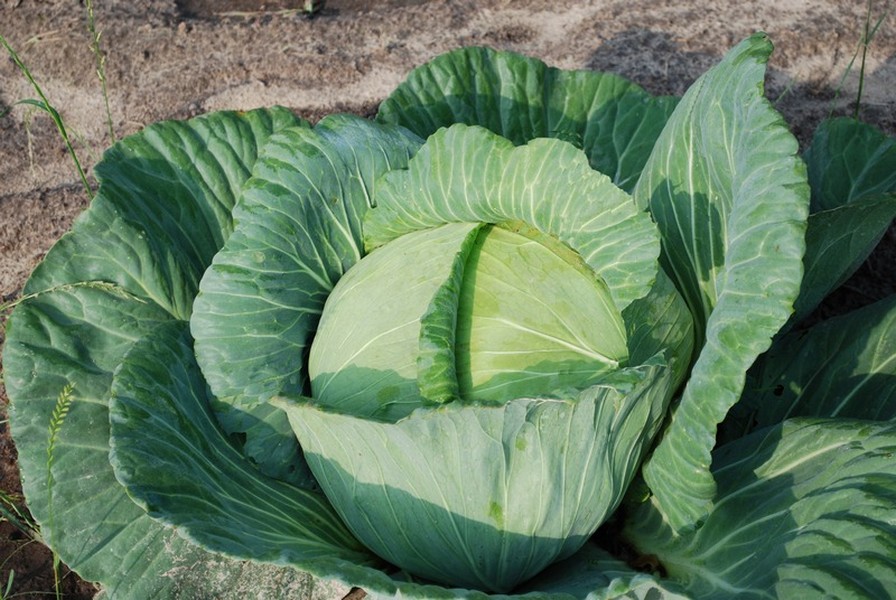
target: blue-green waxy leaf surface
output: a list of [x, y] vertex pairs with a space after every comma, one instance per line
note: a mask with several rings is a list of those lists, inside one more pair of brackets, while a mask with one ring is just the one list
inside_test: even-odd
[[251, 405], [283, 391], [302, 393], [306, 382], [302, 364], [327, 296], [341, 275], [364, 255], [360, 222], [373, 201], [377, 178], [387, 170], [403, 168], [420, 143], [416, 137], [399, 128], [372, 123], [362, 118], [345, 115], [325, 118], [314, 129], [292, 128], [279, 134], [266, 146], [234, 214], [236, 228], [202, 280], [191, 323], [198, 360], [215, 395], [221, 399], [237, 397]]
[[378, 121], [399, 124], [426, 138], [440, 128], [456, 123], [483, 126], [519, 145], [540, 137], [558, 138], [572, 143], [585, 151], [593, 168], [610, 176], [615, 184], [628, 191], [633, 187], [661, 130], [677, 101], [673, 98], [655, 98], [638, 86], [613, 74], [584, 71], [566, 71], [547, 66], [539, 60], [512, 53], [473, 47], [449, 52], [418, 68], [381, 104], [377, 117]]
[[450, 404], [431, 410], [419, 410], [397, 423], [378, 422], [320, 409], [312, 400], [274, 400], [287, 411], [313, 473], [348, 526], [372, 551], [411, 572], [434, 581], [506, 593], [553, 562], [572, 555], [617, 506], [646, 447], [645, 431], [654, 431], [665, 405], [671, 372], [661, 362], [652, 361], [645, 365], [617, 371], [573, 400], [519, 399], [497, 406]]
[[796, 156], [797, 142], [763, 95], [764, 65], [773, 46], [765, 35], [757, 34], [738, 45], [690, 88], [667, 123], [633, 193], [639, 204], [649, 208], [661, 232], [663, 252], [661, 262], [680, 290], [696, 319], [698, 356], [679, 404], [642, 473], [674, 528], [697, 526], [708, 509], [716, 489], [709, 469], [717, 426], [740, 396], [746, 371], [789, 317], [799, 289], [809, 195], [804, 166]]
[[896, 428], [893, 422], [881, 423], [833, 419], [796, 419], [759, 431], [714, 451], [713, 473], [718, 485], [714, 504], [701, 529], [679, 535], [665, 518], [654, 498], [629, 515], [624, 534], [641, 553], [654, 555], [677, 584], [691, 597], [705, 599], [841, 598], [846, 599], [892, 598], [896, 593]]
[[779, 339], [750, 372], [751, 381], [741, 401], [727, 421], [730, 426], [727, 436], [775, 424], [792, 417], [805, 416], [891, 421], [896, 420], [896, 295], [845, 315], [827, 320], [806, 331], [793, 332]]
[[835, 118], [822, 122], [814, 133], [811, 145], [805, 153], [809, 182], [812, 189], [811, 207], [813, 212], [832, 209], [870, 197], [896, 192], [896, 139], [887, 136], [872, 126], [850, 118]]
[[[163, 323], [188, 315], [199, 278], [230, 229], [229, 211], [254, 162], [259, 149], [276, 129], [301, 123], [284, 109], [218, 113], [186, 122], [156, 124], [112, 147], [96, 171], [101, 186], [91, 206], [50, 253], [26, 285], [26, 296], [9, 319], [3, 356], [6, 388], [11, 400], [11, 428], [18, 450], [26, 498], [44, 536], [62, 560], [87, 579], [100, 582], [108, 596], [121, 598], [215, 595], [241, 590], [251, 598], [271, 589], [257, 582], [270, 578], [288, 589], [311, 589], [308, 576], [267, 566], [247, 565], [208, 553], [148, 517], [127, 495], [115, 478], [109, 462], [109, 391], [114, 370], [133, 343]], [[52, 473], [48, 473], [48, 430], [59, 393], [68, 385], [74, 385], [68, 414], [58, 428], [53, 451]]]
[[849, 118], [824, 120], [819, 126], [805, 155], [812, 194], [806, 239], [805, 274], [791, 323], [796, 324], [818, 306], [824, 298], [852, 275], [876, 246], [896, 216], [896, 139], [887, 136], [868, 124]]
[[116, 372], [111, 389], [111, 461], [118, 479], [126, 486], [131, 497], [151, 515], [205, 541], [207, 547], [226, 554], [280, 564], [305, 564], [347, 561], [362, 565], [377, 562], [350, 534], [321, 493], [295, 487], [260, 474], [224, 436], [210, 409], [207, 388], [193, 354], [192, 342], [184, 322], [171, 322], [159, 327], [131, 347]]

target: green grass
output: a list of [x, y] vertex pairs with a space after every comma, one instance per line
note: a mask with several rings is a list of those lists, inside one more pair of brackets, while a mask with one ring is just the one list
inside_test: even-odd
[[867, 67], [867, 59], [873, 41], [883, 23], [889, 15], [889, 1], [885, 3], [884, 8], [877, 19], [873, 19], [874, 11], [874, 5], [873, 0], [868, 0], [866, 9], [865, 20], [861, 35], [855, 51], [846, 68], [840, 80], [836, 89], [829, 116], [833, 116], [834, 105], [840, 96], [847, 78], [854, 69], [856, 61], [859, 60], [859, 76], [858, 86], [853, 114], [853, 118], [860, 119], [862, 97], [864, 90], [865, 78]]
[[860, 41], [861, 55], [861, 65], [859, 75], [859, 80], [854, 113], [854, 118], [858, 119], [860, 115], [861, 101], [864, 88], [864, 84], [866, 69], [866, 62], [869, 49], [874, 38], [881, 25], [889, 13], [889, 3], [887, 3], [886, 8], [876, 22], [872, 26], [872, 0], [868, 0], [864, 30]]
[[[15, 574], [14, 570], [10, 570], [6, 585], [0, 592], [0, 600], [5, 600], [11, 598], [11, 593]], [[1, 564], [0, 568], [2, 568]]]
[[[26, 545], [36, 543], [43, 544], [39, 527], [30, 515], [24, 508], [24, 499], [0, 489], [0, 522], [7, 522], [23, 535], [24, 541], [16, 546], [16, 550], [0, 561], [0, 572], [4, 571], [16, 552], [22, 549]], [[25, 591], [18, 594], [14, 592], [16, 574], [14, 569], [10, 568], [4, 582], [0, 582], [0, 600], [5, 600], [26, 595]], [[60, 564], [54, 552], [53, 557], [54, 580], [55, 584], [54, 594], [57, 598], [61, 598]], [[8, 421], [4, 420], [4, 424]]]
[[[55, 451], [57, 439], [74, 399], [74, 383], [68, 383], [61, 391], [57, 399], [51, 418], [48, 429], [47, 460], [46, 464], [47, 470], [48, 522], [50, 531], [55, 531], [54, 521], [53, 492], [54, 477], [53, 479], [52, 468], [55, 461]], [[53, 563], [54, 585], [57, 597], [60, 597], [61, 582], [59, 577], [61, 564], [57, 553], [53, 550]]]
[[[13, 106], [24, 104], [36, 107], [50, 116], [58, 131], [74, 164], [78, 176], [89, 198], [93, 198], [93, 192], [64, 122], [56, 107], [52, 104], [26, 64], [4, 36], [0, 34], [0, 43], [5, 49], [15, 65], [33, 88], [38, 97], [16, 101]], [[101, 47], [101, 34], [96, 25], [94, 6], [92, 0], [85, 0], [87, 31], [90, 37], [90, 49], [95, 58], [96, 72], [101, 88], [110, 143], [114, 143], [116, 138], [109, 100], [105, 65], [106, 57]], [[1, 118], [13, 109], [11, 107], [0, 114]], [[31, 141], [29, 132], [29, 157], [31, 153]]]
[[55, 107], [50, 102], [46, 95], [16, 51], [12, 47], [4, 37], [0, 34], [0, 43], [6, 50], [13, 62], [34, 89], [39, 99], [24, 99], [13, 104], [24, 104], [34, 106], [50, 115], [57, 129], [75, 166], [78, 175], [89, 198], [94, 196], [83, 168], [71, 141], [70, 137], [61, 116]]
[[39, 540], [40, 538], [39, 527], [28, 513], [18, 507], [23, 504], [24, 500], [0, 489], [0, 521], [5, 521], [9, 523], [16, 529], [28, 538]]
[[96, 27], [95, 17], [92, 0], [86, 0], [87, 22], [87, 28], [91, 38], [91, 43], [90, 48], [95, 57], [96, 71], [100, 84], [103, 98], [110, 143], [114, 143], [116, 138], [111, 112], [109, 100], [105, 68], [106, 57], [101, 48], [100, 43], [101, 35]]
[[[48, 427], [47, 462], [47, 490], [50, 522], [52, 530], [53, 510], [52, 502], [53, 484], [52, 468], [55, 461], [56, 442], [74, 399], [74, 385], [70, 383], [64, 386], [57, 399]], [[16, 497], [0, 489], [0, 522], [6, 521], [25, 536], [27, 540], [24, 544], [35, 543], [45, 544], [38, 525], [24, 508], [24, 499]], [[62, 598], [61, 583], [61, 562], [56, 552], [51, 549], [54, 586], [53, 593], [56, 599]], [[15, 578], [15, 571], [10, 569], [5, 583], [0, 586], [0, 600], [5, 600], [21, 595], [13, 593]], [[30, 295], [19, 299], [0, 303], [0, 332], [5, 332], [6, 322], [5, 318], [10, 310], [23, 300], [35, 296]], [[12, 557], [8, 556], [0, 564], [0, 572]], [[0, 425], [8, 425], [8, 418], [0, 421]], [[0, 372], [0, 384], [2, 384], [2, 372]]]

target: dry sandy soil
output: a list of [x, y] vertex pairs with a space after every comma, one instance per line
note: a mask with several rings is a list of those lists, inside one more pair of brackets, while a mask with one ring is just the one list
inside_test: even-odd
[[[769, 64], [768, 94], [805, 145], [818, 121], [829, 114], [850, 114], [857, 96], [859, 68], [848, 69], [861, 40], [867, 6], [860, 0], [794, 0], [721, 2], [704, 0], [541, 0], [332, 0], [313, 20], [295, 13], [300, 0], [95, 0], [96, 24], [101, 33], [114, 133], [118, 138], [161, 119], [181, 119], [217, 109], [247, 109], [279, 103], [312, 120], [334, 111], [373, 115], [379, 102], [416, 66], [438, 54], [463, 45], [486, 45], [528, 54], [560, 67], [615, 71], [659, 94], [680, 94], [731, 46], [758, 29], [769, 33], [777, 48]], [[88, 202], [52, 122], [43, 112], [16, 102], [36, 95], [5, 53], [0, 49], [0, 113], [12, 108], [0, 121], [0, 299], [14, 301], [29, 272]], [[82, 0], [0, 0], [0, 32], [21, 56], [65, 120], [81, 159], [89, 169], [111, 142]], [[862, 116], [892, 135], [896, 130], [896, 30], [892, 15], [879, 29], [865, 67]], [[13, 592], [51, 592], [53, 585], [50, 554], [0, 518], [0, 593], [11, 569], [15, 571]], [[862, 303], [895, 290], [894, 236], [892, 230], [884, 245], [839, 296], [839, 304]], [[15, 451], [1, 416], [7, 399], [0, 385], [0, 491], [20, 501]], [[61, 586], [67, 598], [91, 597], [94, 589], [70, 574]]]

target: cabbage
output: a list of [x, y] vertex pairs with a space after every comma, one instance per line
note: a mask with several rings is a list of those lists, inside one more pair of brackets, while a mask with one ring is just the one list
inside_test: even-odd
[[[365, 238], [383, 246], [372, 250], [339, 280], [327, 299], [308, 359], [311, 398], [273, 402], [286, 410], [316, 480], [351, 531], [374, 553], [418, 576], [449, 585], [505, 592], [580, 548], [617, 506], [667, 408], [675, 385], [668, 362], [687, 363], [692, 345], [690, 316], [673, 287], [642, 300], [657, 275], [658, 235], [647, 214], [604, 176], [590, 169], [583, 154], [564, 141], [538, 140], [519, 148], [481, 128], [456, 125], [433, 135], [410, 162], [408, 170], [388, 174], [364, 223]], [[654, 323], [671, 334], [660, 344], [627, 334], [622, 310], [638, 301], [678, 304], [677, 321]], [[471, 176], [456, 168], [469, 149], [488, 157], [489, 166]], [[551, 157], [564, 157], [555, 170], [538, 171]], [[399, 212], [417, 216], [405, 228]], [[515, 175], [492, 179], [492, 170]]]
[[896, 143], [855, 119], [826, 120], [803, 157], [784, 122], [762, 94], [770, 41], [759, 33], [742, 42], [679, 98], [656, 98], [616, 75], [555, 70], [532, 58], [480, 48], [459, 49], [418, 68], [383, 103], [375, 120], [335, 114], [312, 126], [281, 108], [214, 113], [186, 121], [157, 123], [109, 148], [96, 171], [100, 189], [91, 205], [36, 269], [8, 323], [3, 362], [25, 493], [45, 539], [65, 562], [112, 597], [335, 597], [359, 586], [374, 598], [554, 598], [890, 597], [896, 595], [896, 353], [893, 298], [811, 327], [805, 317], [863, 261], [896, 215]]

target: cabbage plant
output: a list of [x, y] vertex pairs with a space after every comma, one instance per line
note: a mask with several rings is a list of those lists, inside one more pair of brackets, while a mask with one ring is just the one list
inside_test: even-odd
[[804, 153], [764, 95], [763, 78], [772, 43], [759, 33], [737, 45], [680, 98], [655, 97], [614, 74], [558, 70], [532, 58], [481, 48], [458, 49], [418, 68], [383, 102], [375, 120], [335, 114], [312, 126], [283, 108], [213, 113], [183, 122], [159, 122], [111, 147], [97, 167], [98, 196], [32, 274], [8, 323], [4, 368], [25, 493], [46, 540], [65, 562], [112, 597], [332, 597], [341, 586], [362, 587], [371, 598], [529, 598], [533, 599], [795, 597], [879, 598], [896, 596], [896, 298], [809, 326], [813, 312], [866, 258], [896, 215], [896, 142], [853, 118], [825, 121]]

